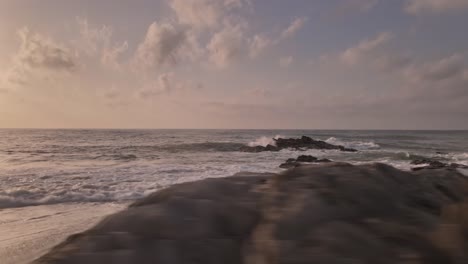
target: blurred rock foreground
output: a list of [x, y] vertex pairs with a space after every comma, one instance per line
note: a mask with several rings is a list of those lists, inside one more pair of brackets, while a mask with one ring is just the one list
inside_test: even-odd
[[456, 170], [448, 168], [413, 172], [404, 172], [383, 164], [354, 166], [342, 163], [327, 163], [319, 165], [297, 167], [278, 175], [242, 173], [228, 178], [207, 179], [201, 181], [176, 185], [155, 193], [133, 204], [127, 209], [110, 216], [94, 227], [82, 233], [71, 236], [34, 263], [67, 263], [116, 263], [158, 263], [162, 264], [193, 263], [213, 264], [226, 263], [270, 264], [279, 263], [344, 263], [348, 264], [406, 263], [410, 264], [429, 263], [468, 263], [468, 179]]

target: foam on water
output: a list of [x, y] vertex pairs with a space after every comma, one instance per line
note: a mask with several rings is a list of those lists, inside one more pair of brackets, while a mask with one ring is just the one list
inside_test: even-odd
[[458, 163], [465, 165], [468, 165], [468, 153], [466, 152], [462, 153], [453, 154], [451, 158]]
[[[409, 170], [411, 160], [421, 158], [436, 158], [448, 163], [454, 162], [468, 165], [467, 135], [463, 134], [457, 137], [450, 135], [450, 141], [445, 134], [438, 135], [401, 132], [285, 131], [231, 131], [227, 130], [213, 131], [132, 131], [118, 130], [114, 131], [86, 130], [55, 131], [49, 130], [16, 131], [0, 130], [0, 204], [0, 208], [17, 207], [46, 204], [57, 204], [75, 202], [99, 202], [132, 201], [169, 185], [213, 177], [226, 177], [243, 171], [258, 172], [281, 172], [279, 165], [290, 158], [296, 158], [300, 155], [307, 155], [355, 164], [380, 162], [389, 164], [401, 169]], [[273, 138], [298, 137], [306, 135], [316, 139], [326, 139], [330, 143], [359, 149], [359, 152], [352, 153], [335, 150], [311, 150], [301, 151], [286, 149], [276, 152], [247, 153], [238, 151], [241, 146], [264, 146], [275, 143]]]
[[248, 146], [253, 147], [257, 146], [261, 146], [265, 147], [268, 145], [276, 146], [276, 143], [274, 139], [278, 139], [284, 137], [280, 135], [276, 135], [275, 137], [271, 137], [263, 136], [253, 141], [248, 143]]
[[343, 141], [334, 137], [329, 137], [325, 142], [336, 145], [341, 145], [346, 147], [358, 149], [358, 150], [377, 149], [381, 146], [372, 141]]

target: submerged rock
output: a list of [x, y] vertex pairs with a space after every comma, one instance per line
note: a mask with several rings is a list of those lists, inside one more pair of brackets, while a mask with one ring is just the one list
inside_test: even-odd
[[277, 175], [241, 175], [225, 178], [216, 178], [176, 185], [152, 194], [132, 204], [128, 209], [108, 217], [94, 227], [82, 233], [71, 236], [33, 263], [40, 264], [103, 263], [138, 264], [160, 263], [165, 264], [190, 263], [210, 264], [325, 263], [380, 263], [384, 264], [405, 263], [446, 264], [468, 263], [468, 179], [456, 171], [444, 169], [404, 172], [387, 165], [381, 164], [355, 166], [341, 163], [329, 163], [316, 166], [302, 166]]
[[286, 139], [282, 138], [274, 139], [275, 145], [259, 146], [255, 146], [253, 147], [249, 146], [245, 146], [241, 147], [240, 151], [249, 152], [275, 151], [278, 151], [284, 149], [293, 149], [300, 150], [315, 149], [334, 150], [338, 150], [348, 152], [356, 152], [356, 149], [348, 148], [340, 145], [336, 145], [330, 144], [324, 141], [316, 140], [306, 136], [302, 136], [301, 138], [290, 138]]
[[298, 159], [291, 158], [289, 159], [284, 163], [279, 166], [281, 168], [291, 168], [298, 167], [305, 163], [323, 163], [332, 162], [331, 160], [327, 159], [319, 159], [313, 156], [309, 155], [302, 155], [297, 158]]

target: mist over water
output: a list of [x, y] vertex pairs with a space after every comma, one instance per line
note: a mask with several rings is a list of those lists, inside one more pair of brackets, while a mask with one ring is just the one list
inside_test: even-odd
[[[352, 131], [298, 130], [15, 130], [7, 129], [0, 132], [0, 208], [17, 207], [32, 205], [74, 202], [99, 202], [132, 201], [171, 184], [211, 177], [222, 177], [231, 175], [241, 171], [262, 172], [278, 172], [283, 171], [278, 166], [287, 159], [304, 154], [357, 164], [375, 162], [383, 162], [402, 169], [410, 169], [410, 161], [421, 157], [436, 158], [443, 161], [460, 163], [468, 165], [468, 131]], [[244, 145], [252, 146], [274, 144], [273, 137], [298, 137], [302, 135], [358, 149], [357, 153], [340, 152], [333, 150], [313, 150], [303, 151], [283, 150], [278, 152], [244, 153], [237, 150]]]

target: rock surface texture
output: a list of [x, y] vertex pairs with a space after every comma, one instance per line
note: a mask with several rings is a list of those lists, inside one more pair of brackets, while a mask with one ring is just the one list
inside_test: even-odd
[[273, 139], [275, 144], [274, 145], [260, 146], [245, 146], [241, 147], [240, 151], [249, 152], [275, 151], [279, 151], [283, 149], [291, 149], [300, 150], [315, 149], [334, 150], [338, 150], [348, 152], [355, 152], [358, 150], [350, 148], [347, 148], [343, 146], [330, 144], [324, 141], [316, 140], [306, 136], [302, 136], [301, 138], [289, 138], [287, 139], [283, 138]]
[[119, 264], [146, 263], [170, 264], [185, 263], [215, 264], [226, 263], [268, 264], [273, 263], [325, 263], [336, 264], [347, 263], [391, 264], [400, 263], [449, 264], [468, 263], [468, 179], [456, 170], [440, 169], [404, 172], [383, 164], [354, 166], [342, 163], [328, 163], [319, 165], [298, 167], [277, 175], [242, 174], [226, 178], [209, 179], [176, 185], [155, 193], [131, 205], [128, 209], [108, 217], [90, 230], [72, 236], [35, 262], [36, 264], [107, 263]]
[[310, 163], [325, 163], [332, 162], [331, 160], [327, 159], [319, 159], [313, 156], [309, 155], [302, 155], [295, 159], [293, 158], [291, 158], [287, 160], [278, 167], [283, 168], [291, 168], [298, 167], [305, 164]]

